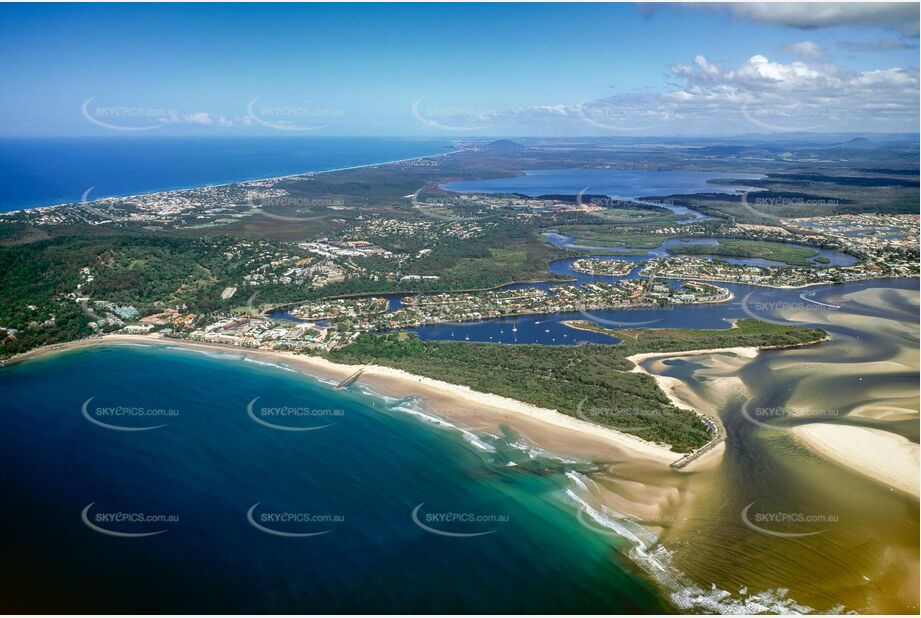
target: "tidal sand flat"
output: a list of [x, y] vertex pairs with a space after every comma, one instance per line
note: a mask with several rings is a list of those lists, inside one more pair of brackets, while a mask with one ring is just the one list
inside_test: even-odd
[[[653, 378], [675, 407], [692, 410], [706, 417], [723, 431], [720, 412], [733, 397], [746, 396], [747, 390], [736, 371], [759, 353], [758, 347], [735, 347], [731, 348], [672, 353], [645, 353], [627, 357], [636, 364], [632, 371], [646, 373]], [[698, 378], [706, 381], [706, 388], [694, 389], [687, 381], [667, 375], [668, 365], [673, 359], [693, 358], [699, 365]], [[684, 472], [695, 471], [720, 463], [725, 450], [725, 444], [721, 442], [685, 467]]]
[[[919, 493], [919, 459], [921, 452], [918, 442], [919, 413], [917, 387], [917, 378], [921, 367], [918, 354], [918, 324], [896, 316], [899, 312], [918, 315], [918, 296], [907, 290], [868, 289], [834, 299], [850, 311], [796, 311], [787, 318], [796, 321], [823, 321], [840, 329], [828, 347], [840, 353], [840, 361], [816, 371], [810, 351], [789, 354], [785, 360], [773, 364], [774, 370], [799, 374], [798, 386], [787, 403], [791, 415], [799, 419], [817, 418], [819, 422], [795, 425], [792, 432], [807, 445], [838, 463], [917, 497]], [[862, 334], [868, 332], [877, 345], [869, 349]], [[891, 307], [891, 316], [880, 315], [880, 307]]]
[[793, 428], [793, 433], [807, 445], [835, 462], [853, 469], [896, 489], [918, 497], [919, 492], [921, 461], [918, 444], [910, 441], [904, 437], [881, 429], [829, 424], [809, 424]]
[[[744, 389], [744, 385], [734, 372], [740, 364], [757, 356], [759, 349], [752, 347], [736, 347], [730, 348], [668, 353], [649, 353], [637, 354], [627, 358], [637, 366], [632, 371], [647, 373], [653, 377], [675, 406], [694, 410], [718, 420], [717, 410], [728, 396], [738, 389]], [[669, 359], [692, 357], [707, 363], [713, 372], [709, 380], [708, 394], [717, 396], [723, 402], [702, 400], [699, 395], [694, 393], [680, 380], [663, 375], [663, 370]]]
[[778, 597], [818, 611], [912, 613], [918, 611], [918, 499], [915, 492], [898, 490], [880, 472], [902, 486], [917, 484], [917, 418], [910, 416], [917, 406], [917, 291], [893, 289], [882, 283], [859, 296], [865, 303], [849, 306], [846, 299], [824, 298], [853, 314], [809, 310], [797, 305], [786, 318], [796, 323], [822, 326], [832, 334], [829, 341], [805, 348], [762, 351], [754, 357], [733, 359], [734, 374], [744, 383], [744, 391], [728, 397], [726, 364], [706, 354], [645, 362], [644, 367], [680, 381], [682, 399], [692, 393], [701, 401], [725, 401], [719, 412], [728, 435], [722, 462], [693, 476], [696, 499], [687, 502], [680, 519], [662, 533], [660, 541], [671, 553], [674, 566], [697, 581], [710, 581], [727, 591], [769, 590]]

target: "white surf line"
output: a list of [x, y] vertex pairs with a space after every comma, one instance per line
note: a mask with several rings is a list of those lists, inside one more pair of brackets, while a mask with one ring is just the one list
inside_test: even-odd
[[798, 295], [801, 299], [811, 303], [830, 308], [837, 309], [842, 308], [838, 305], [829, 304], [817, 301], [806, 297], [807, 294], [814, 294], [814, 292], [805, 292]]

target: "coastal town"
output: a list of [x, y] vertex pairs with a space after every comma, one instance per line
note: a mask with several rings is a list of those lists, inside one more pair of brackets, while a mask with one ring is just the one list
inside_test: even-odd
[[[855, 257], [846, 265], [824, 265], [818, 260], [807, 266], [749, 264], [717, 255], [665, 255], [638, 262], [606, 257], [580, 257], [571, 262], [572, 272], [601, 279], [579, 284], [548, 284], [465, 292], [370, 295], [302, 301], [273, 310], [271, 303], [252, 303], [262, 291], [287, 286], [319, 291], [338, 282], [359, 279], [395, 285], [439, 280], [438, 275], [413, 274], [413, 264], [429, 255], [440, 242], [474, 239], [496, 223], [480, 221], [407, 220], [358, 216], [354, 228], [336, 236], [283, 244], [259, 240], [215, 240], [210, 243], [229, 261], [240, 265], [241, 279], [224, 288], [220, 299], [237, 306], [204, 313], [163, 301], [145, 305], [113, 302], [88, 295], [96, 274], [88, 265], [80, 271], [81, 280], [70, 297], [91, 320], [90, 327], [97, 333], [116, 331], [135, 334], [149, 334], [246, 347], [305, 351], [338, 349], [364, 333], [408, 329], [437, 324], [471, 322], [516, 315], [565, 313], [722, 302], [732, 295], [717, 282], [777, 288], [794, 288], [884, 278], [918, 276], [918, 215], [861, 214], [784, 220], [784, 226], [746, 226], [738, 230], [761, 242], [784, 234], [787, 240], [834, 248]], [[496, 205], [534, 208], [533, 200], [497, 199]], [[398, 252], [387, 248], [396, 240], [412, 239], [415, 250]], [[183, 210], [181, 204], [163, 202], [163, 208]], [[53, 316], [33, 327], [53, 327]], [[4, 337], [17, 337], [16, 328], [5, 328]], [[459, 201], [472, 201], [484, 197], [460, 195]], [[665, 282], [669, 280], [681, 281], [673, 287]]]
[[759, 616], [920, 615], [921, 533], [921, 123], [921, 1], [575, 2], [230, 2], [54, 3], [0, 3], [0, 46], [5, 53], [0, 141], [0, 468], [4, 607], [15, 616], [123, 616]]
[[576, 272], [584, 274], [604, 276], [624, 276], [628, 274], [637, 266], [635, 263], [623, 260], [609, 259], [602, 259], [578, 259], [573, 261], [572, 265], [572, 269]]
[[[568, 285], [471, 293], [417, 295], [400, 297], [396, 308], [390, 309], [390, 301], [383, 297], [369, 297], [323, 300], [298, 304], [284, 315], [270, 318], [264, 315], [240, 314], [197, 316], [170, 309], [139, 319], [136, 324], [122, 325], [122, 331], [132, 334], [160, 334], [164, 336], [253, 348], [292, 350], [332, 350], [347, 344], [363, 333], [413, 328], [427, 325], [481, 320], [519, 315], [584, 312], [599, 310], [665, 306], [673, 304], [718, 303], [732, 297], [726, 289], [700, 282], [689, 282], [678, 288], [647, 280], [620, 280], [617, 284], [592, 283], [581, 286]], [[139, 313], [135, 307], [117, 308], [123, 315]]]
[[799, 242], [835, 243], [842, 251], [857, 258], [854, 264], [807, 267], [769, 266], [737, 264], [714, 257], [675, 256], [650, 260], [640, 272], [643, 276], [653, 274], [662, 278], [704, 280], [780, 288], [793, 288], [885, 278], [919, 276], [918, 245], [918, 229], [919, 217], [915, 215], [895, 215], [862, 214], [833, 217], [790, 219], [791, 228], [797, 231]]

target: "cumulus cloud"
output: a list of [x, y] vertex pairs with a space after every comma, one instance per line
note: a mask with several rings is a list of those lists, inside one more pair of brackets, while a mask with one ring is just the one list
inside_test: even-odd
[[238, 124], [234, 119], [223, 116], [224, 115], [213, 116], [208, 112], [195, 112], [186, 114], [172, 114], [166, 117], [160, 118], [160, 122], [164, 124], [185, 125], [192, 125], [212, 127], [232, 127]]
[[818, 44], [810, 40], [807, 40], [787, 45], [786, 49], [791, 52], [798, 55], [812, 57], [820, 57], [825, 53], [823, 48]]
[[917, 131], [919, 78], [917, 69], [890, 68], [862, 71], [852, 71], [827, 62], [797, 61], [784, 63], [757, 54], [736, 66], [723, 66], [699, 54], [689, 63], [669, 67], [669, 88], [662, 91], [620, 93], [603, 99], [560, 105], [536, 105], [486, 113], [478, 116], [476, 121], [494, 127], [569, 127], [572, 133], [639, 135], [691, 133], [704, 134], [800, 131]]
[[694, 65], [675, 65], [671, 69], [673, 75], [683, 80], [681, 87], [664, 95], [664, 101], [694, 105], [705, 105], [728, 112], [734, 107], [751, 123], [762, 128], [777, 130], [811, 130], [835, 124], [863, 125], [905, 123], [906, 128], [913, 127], [918, 115], [918, 97], [919, 81], [917, 69], [890, 68], [865, 71], [850, 71], [828, 63], [817, 64], [795, 61], [787, 64], [770, 60], [762, 55], [755, 55], [736, 68], [720, 68], [701, 57], [695, 58]]

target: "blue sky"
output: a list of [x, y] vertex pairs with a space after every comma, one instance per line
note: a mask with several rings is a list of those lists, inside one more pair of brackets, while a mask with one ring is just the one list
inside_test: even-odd
[[707, 134], [817, 130], [917, 131], [918, 109], [917, 5], [827, 5], [823, 13], [800, 5], [785, 8], [665, 6], [622, 4], [412, 4], [34, 5], [0, 5], [0, 134], [9, 136], [231, 134], [406, 135], [410, 136]]

